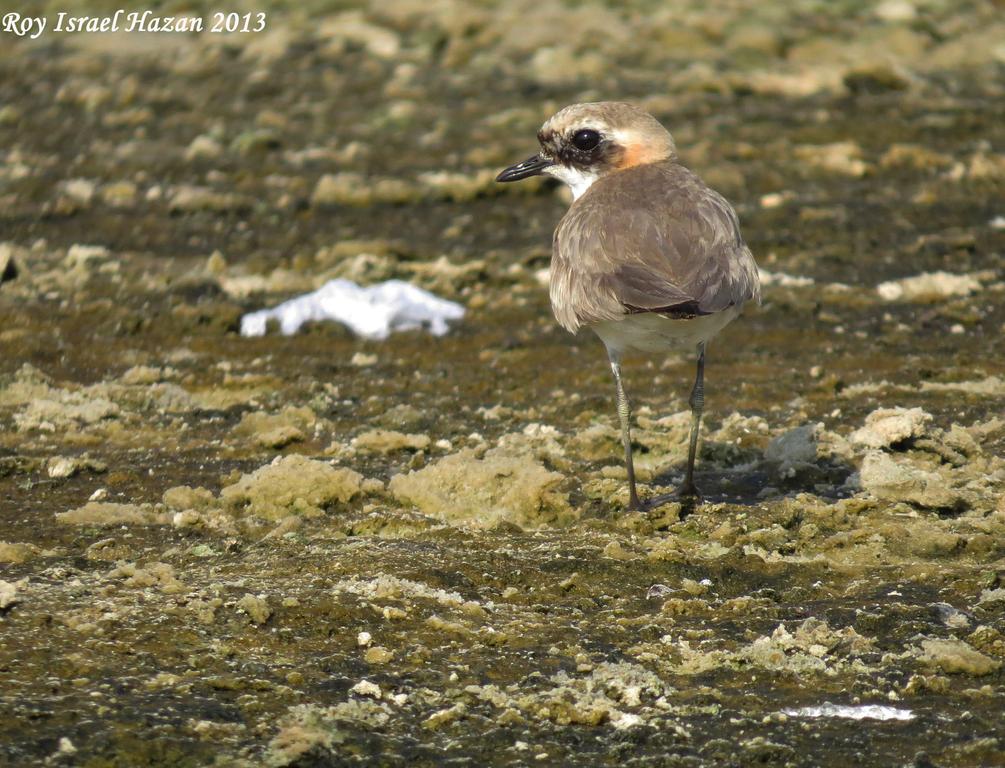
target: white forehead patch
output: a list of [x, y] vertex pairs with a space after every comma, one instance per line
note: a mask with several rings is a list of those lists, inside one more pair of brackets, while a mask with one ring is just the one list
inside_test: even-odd
[[583, 195], [587, 190], [599, 177], [595, 172], [581, 170], [563, 165], [559, 163], [546, 168], [544, 172], [560, 180], [568, 185], [572, 192], [574, 201]]

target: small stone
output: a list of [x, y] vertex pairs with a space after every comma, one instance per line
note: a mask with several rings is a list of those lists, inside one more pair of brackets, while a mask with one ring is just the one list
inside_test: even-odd
[[247, 614], [255, 624], [261, 625], [266, 623], [273, 613], [264, 595], [258, 595], [246, 594], [237, 602], [237, 608]]
[[975, 649], [964, 641], [956, 639], [937, 639], [922, 641], [919, 661], [923, 664], [940, 669], [948, 674], [964, 674], [972, 676], [983, 676], [993, 673], [1001, 667], [1001, 663]]
[[336, 468], [327, 463], [296, 455], [275, 458], [273, 462], [241, 477], [237, 482], [222, 489], [219, 499], [230, 509], [277, 522], [290, 515], [313, 516], [321, 514], [324, 507], [335, 504], [344, 504], [360, 493], [363, 476], [349, 468]]
[[203, 518], [199, 513], [192, 509], [177, 512], [173, 517], [172, 522], [173, 527], [181, 530], [198, 528], [202, 526]]
[[875, 449], [891, 447], [909, 440], [924, 436], [933, 417], [919, 407], [909, 408], [895, 407], [876, 409], [866, 417], [864, 426], [852, 433], [849, 438], [853, 444]]
[[422, 723], [423, 727], [432, 730], [436, 730], [450, 724], [463, 717], [466, 713], [467, 709], [465, 703], [461, 702], [451, 707], [440, 710], [432, 714]]
[[167, 516], [156, 512], [150, 504], [139, 505], [123, 503], [101, 502], [89, 502], [81, 507], [55, 515], [57, 522], [72, 525], [106, 527], [122, 525], [149, 525], [164, 524], [168, 522]]
[[76, 460], [68, 457], [59, 456], [48, 459], [46, 471], [49, 477], [55, 479], [63, 479], [71, 477], [79, 472], [80, 467]]
[[162, 502], [171, 509], [181, 511], [192, 509], [200, 511], [213, 507], [216, 503], [212, 492], [205, 488], [194, 488], [187, 486], [175, 486], [166, 490], [162, 495]]
[[134, 205], [138, 196], [138, 189], [136, 184], [130, 181], [124, 180], [123, 181], [113, 182], [102, 187], [101, 192], [102, 200], [108, 205], [115, 208], [125, 208]]
[[34, 556], [39, 550], [35, 545], [24, 543], [15, 543], [0, 541], [0, 563], [18, 564], [26, 562]]
[[765, 450], [765, 458], [780, 465], [779, 473], [783, 476], [790, 476], [800, 469], [815, 465], [818, 457], [818, 447], [821, 424], [807, 424], [795, 428], [771, 440]]
[[917, 170], [927, 170], [948, 167], [952, 162], [952, 157], [935, 151], [923, 146], [914, 144], [895, 143], [891, 145], [881, 157], [879, 163], [881, 168], [890, 169], [907, 168]]
[[230, 146], [232, 150], [245, 157], [280, 148], [281, 142], [277, 134], [267, 129], [257, 129], [242, 132], [233, 139]]
[[708, 591], [708, 587], [692, 579], [686, 578], [681, 581], [681, 589], [693, 596], [698, 596], [703, 594]]
[[496, 448], [483, 453], [474, 447], [447, 456], [419, 470], [393, 476], [388, 486], [389, 491], [401, 502], [417, 506], [423, 513], [453, 524], [461, 523], [481, 527], [490, 527], [504, 521], [518, 525], [534, 527], [574, 520], [579, 513], [570, 506], [567, 492], [563, 491], [564, 476], [547, 468], [532, 457], [502, 448]]
[[14, 258], [14, 248], [8, 243], [0, 243], [0, 284], [17, 279], [19, 271]]
[[369, 354], [361, 352], [356, 352], [350, 360], [350, 364], [351, 364], [357, 367], [368, 367], [377, 363], [378, 359], [377, 354]]
[[429, 447], [431, 440], [428, 435], [418, 434], [407, 434], [391, 430], [376, 429], [362, 433], [351, 441], [351, 446], [358, 450], [371, 453], [387, 454], [403, 450], [416, 451], [424, 450]]
[[17, 593], [17, 584], [4, 580], [0, 580], [0, 611], [5, 611], [14, 605], [18, 602]]
[[498, 172], [493, 169], [483, 169], [472, 174], [444, 171], [427, 172], [419, 175], [418, 180], [426, 189], [427, 193], [431, 198], [457, 202], [470, 201], [490, 193], [496, 192], [498, 187], [495, 183], [495, 177]]
[[799, 145], [794, 148], [794, 153], [797, 158], [808, 166], [824, 171], [855, 177], [865, 176], [870, 167], [862, 158], [862, 148], [852, 140], [821, 145]]
[[331, 16], [321, 23], [317, 33], [319, 38], [326, 41], [338, 51], [347, 43], [362, 46], [369, 54], [384, 59], [393, 59], [398, 55], [401, 47], [400, 37], [394, 30], [367, 21], [362, 12], [357, 10], [350, 10]]
[[79, 203], [85, 204], [90, 202], [94, 197], [96, 188], [96, 184], [92, 181], [85, 179], [72, 179], [60, 183], [59, 187], [62, 193]]
[[421, 191], [413, 184], [397, 178], [381, 178], [373, 179], [354, 172], [341, 172], [332, 174], [325, 174], [319, 179], [311, 196], [311, 202], [315, 205], [335, 205], [363, 207], [379, 204], [397, 204], [414, 203], [422, 197]]
[[306, 439], [306, 433], [312, 430], [317, 421], [315, 414], [310, 408], [304, 407], [297, 408], [291, 406], [276, 414], [270, 414], [262, 412], [252, 412], [244, 414], [238, 426], [234, 428], [234, 434], [239, 437], [249, 439], [255, 444], [261, 447], [278, 449], [295, 442], [300, 442]]
[[138, 366], [133, 366], [123, 373], [121, 380], [125, 384], [133, 386], [141, 386], [153, 384], [162, 381], [164, 376], [164, 369], [157, 367], [140, 365]]
[[189, 145], [185, 153], [186, 160], [190, 161], [198, 159], [214, 159], [218, 157], [222, 154], [223, 149], [220, 143], [210, 136], [206, 135], [199, 135]]
[[109, 257], [109, 252], [106, 247], [97, 245], [73, 244], [68, 249], [65, 257], [62, 262], [63, 266], [68, 270], [83, 269], [93, 269], [91, 262], [101, 261]]
[[889, 301], [929, 302], [957, 296], [968, 296], [982, 289], [981, 281], [975, 276], [964, 274], [954, 274], [941, 271], [937, 271], [882, 283], [877, 286], [877, 292], [882, 299]]
[[887, 22], [906, 22], [913, 21], [917, 16], [917, 9], [915, 5], [907, 0], [884, 0], [875, 7], [875, 13], [878, 18]]
[[360, 631], [357, 636], [357, 645], [361, 647], [366, 647], [370, 645], [372, 641], [372, 637], [370, 633], [366, 631]]
[[218, 276], [222, 276], [226, 273], [228, 266], [226, 259], [220, 250], [214, 250], [207, 259], [204, 269], [207, 274]]
[[937, 474], [913, 466], [907, 463], [896, 461], [887, 454], [877, 451], [870, 451], [864, 458], [859, 475], [862, 488], [880, 500], [897, 502], [901, 501], [936, 509], [956, 508], [962, 501], [958, 493], [950, 489], [944, 478]]
[[182, 185], [174, 189], [169, 205], [171, 211], [181, 213], [193, 213], [203, 211], [222, 213], [233, 211], [246, 211], [251, 209], [252, 205], [250, 200], [241, 196], [230, 193], [216, 192], [212, 188], [190, 185]]
[[349, 691], [357, 695], [370, 697], [378, 700], [382, 698], [382, 692], [379, 686], [376, 684], [364, 679], [355, 684]]
[[626, 560], [633, 559], [633, 555], [622, 546], [620, 542], [616, 541], [612, 541], [604, 547], [603, 553], [605, 557], [607, 557], [618, 560]]
[[53, 456], [47, 462], [47, 474], [54, 479], [65, 479], [76, 475], [85, 470], [98, 473], [104, 473], [107, 469], [105, 462], [95, 461], [85, 454], [78, 457], [71, 457]]
[[768, 193], [762, 196], [759, 201], [762, 208], [767, 209], [773, 209], [781, 206], [795, 197], [791, 192], [775, 192], [773, 193]]
[[368, 664], [379, 665], [387, 664], [394, 658], [394, 654], [386, 648], [379, 646], [373, 646], [365, 650], [363, 658]]
[[911, 84], [910, 76], [900, 68], [890, 63], [884, 62], [866, 62], [855, 66], [844, 74], [843, 81], [850, 92], [858, 94], [865, 93], [880, 93], [906, 90]]
[[22, 117], [22, 111], [15, 106], [10, 104], [0, 107], [0, 125], [7, 126], [15, 125]]
[[86, 559], [90, 561], [107, 562], [125, 561], [133, 557], [133, 552], [130, 547], [125, 544], [121, 543], [114, 538], [110, 537], [96, 541], [86, 549], [84, 554]]

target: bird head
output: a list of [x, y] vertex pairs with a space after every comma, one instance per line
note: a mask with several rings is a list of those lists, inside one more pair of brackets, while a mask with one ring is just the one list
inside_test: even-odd
[[553, 176], [569, 185], [575, 199], [583, 194], [593, 182], [606, 175], [638, 165], [676, 159], [676, 149], [672, 136], [655, 118], [637, 106], [621, 102], [595, 102], [576, 104], [566, 107], [547, 120], [538, 133], [540, 152], [524, 161], [508, 168], [498, 175], [497, 181], [510, 182], [541, 174]]

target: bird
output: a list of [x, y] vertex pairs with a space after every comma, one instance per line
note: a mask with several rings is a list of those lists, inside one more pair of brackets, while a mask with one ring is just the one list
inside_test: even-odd
[[[613, 373], [629, 491], [629, 510], [645, 510], [676, 499], [693, 503], [703, 499], [694, 482], [694, 467], [704, 401], [704, 372], [706, 343], [739, 315], [746, 302], [761, 303], [757, 263], [742, 237], [738, 217], [730, 203], [681, 162], [672, 135], [656, 118], [638, 106], [623, 102], [605, 101], [569, 105], [548, 119], [537, 134], [540, 152], [500, 172], [497, 182], [513, 182], [544, 173], [569, 185], [574, 200], [554, 231], [548, 291], [556, 322], [573, 334], [585, 327], [593, 330], [604, 344]], [[636, 484], [631, 443], [631, 408], [624, 386], [621, 362], [626, 351], [663, 354], [680, 345], [693, 346], [696, 356], [696, 375], [689, 399], [691, 414], [688, 457], [684, 481], [676, 493], [641, 501]]]

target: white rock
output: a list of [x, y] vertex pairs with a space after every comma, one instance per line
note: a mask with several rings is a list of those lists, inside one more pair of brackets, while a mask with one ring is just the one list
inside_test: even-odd
[[768, 193], [762, 196], [759, 201], [762, 208], [767, 209], [777, 208], [791, 200], [795, 197], [793, 193], [788, 191]]
[[379, 358], [374, 354], [369, 354], [361, 352], [356, 352], [349, 361], [353, 366], [360, 367], [369, 367], [375, 365]]
[[636, 714], [623, 712], [615, 709], [611, 714], [611, 724], [618, 730], [627, 730], [642, 725], [644, 722], [642, 717]]
[[935, 473], [924, 470], [902, 461], [896, 461], [887, 454], [877, 451], [871, 451], [865, 456], [859, 475], [859, 480], [862, 488], [880, 500], [897, 502], [902, 501], [929, 508], [951, 508], [957, 505], [960, 500], [959, 494], [949, 488], [944, 478]]
[[800, 468], [815, 464], [818, 457], [818, 447], [821, 424], [809, 424], [797, 427], [771, 440], [765, 450], [765, 459], [781, 464], [780, 471], [783, 476], [792, 473]]
[[13, 279], [17, 274], [18, 268], [14, 258], [14, 247], [9, 243], [0, 243], [0, 281], [7, 279]]
[[352, 693], [362, 696], [368, 696], [379, 700], [383, 696], [380, 687], [376, 684], [364, 679], [357, 683], [350, 689]]
[[368, 22], [360, 11], [352, 10], [329, 17], [318, 29], [319, 37], [338, 43], [350, 42], [361, 45], [372, 55], [387, 59], [392, 58], [398, 54], [401, 44], [399, 36], [391, 29]]
[[981, 281], [973, 275], [948, 273], [943, 271], [938, 271], [881, 283], [877, 287], [878, 296], [887, 301], [907, 301], [934, 300], [956, 296], [967, 296], [982, 289]]
[[0, 580], [0, 610], [5, 610], [18, 602], [17, 595], [17, 585], [13, 583], [4, 580]]
[[94, 196], [96, 187], [95, 182], [85, 179], [69, 179], [60, 184], [61, 191], [69, 197], [81, 203], [87, 203], [91, 201]]
[[914, 20], [917, 16], [917, 10], [914, 4], [906, 0], [885, 0], [875, 7], [875, 15], [880, 19], [887, 22], [906, 22]]
[[796, 276], [781, 272], [771, 272], [762, 268], [758, 268], [758, 272], [759, 280], [762, 286], [777, 285], [783, 287], [804, 287], [813, 285], [815, 282], [813, 278], [802, 276]]
[[70, 246], [63, 261], [64, 266], [68, 268], [82, 268], [87, 266], [90, 261], [104, 259], [109, 255], [108, 249], [103, 246], [75, 244]]
[[932, 421], [932, 416], [918, 407], [908, 409], [900, 407], [876, 409], [866, 417], [864, 426], [851, 434], [850, 439], [853, 444], [870, 448], [886, 448], [909, 439], [923, 436], [926, 432], [928, 424]]
[[71, 477], [76, 474], [80, 469], [79, 463], [73, 458], [62, 456], [55, 456], [48, 459], [46, 470], [49, 477], [53, 479], [63, 479]]
[[827, 172], [836, 173], [853, 177], [862, 177], [870, 170], [870, 166], [862, 158], [862, 149], [855, 141], [844, 141], [820, 145], [809, 144], [796, 146], [793, 151], [796, 157], [805, 164]]
[[357, 645], [361, 647], [366, 647], [370, 645], [372, 641], [372, 637], [370, 633], [365, 631], [360, 631], [357, 636]]
[[189, 145], [186, 150], [185, 155], [186, 160], [203, 159], [212, 159], [217, 157], [221, 154], [223, 150], [220, 144], [213, 137], [206, 135], [199, 135]]
[[172, 518], [172, 525], [178, 529], [186, 529], [198, 527], [201, 523], [202, 519], [198, 513], [193, 509], [176, 512]]

